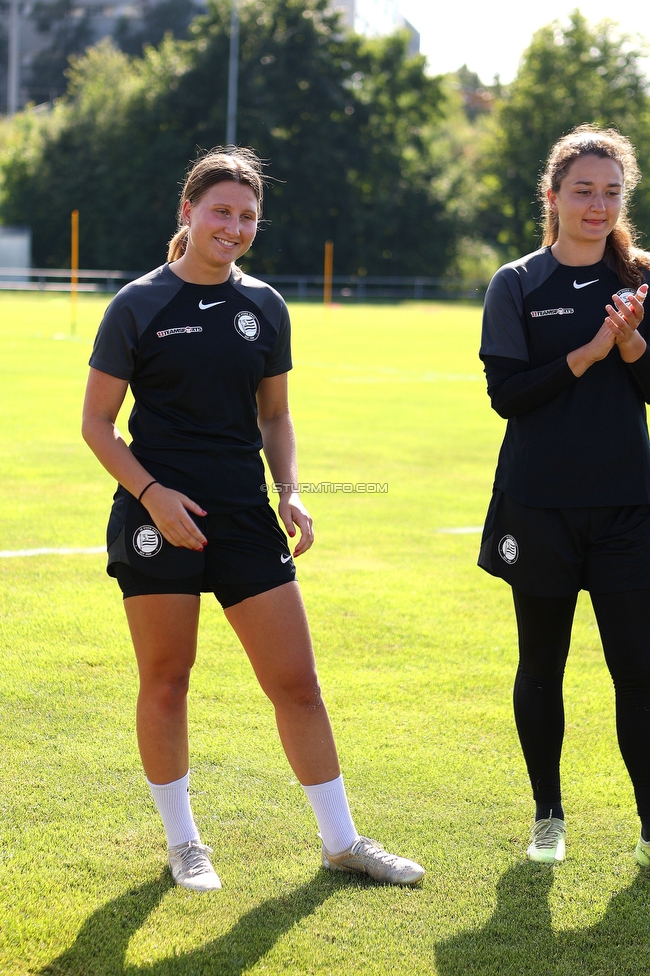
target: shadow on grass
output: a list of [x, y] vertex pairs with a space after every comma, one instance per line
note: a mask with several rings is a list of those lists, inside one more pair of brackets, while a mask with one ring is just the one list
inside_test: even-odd
[[[252, 966], [269, 951], [281, 937], [302, 919], [310, 915], [344, 884], [345, 880], [323, 872], [288, 895], [269, 899], [246, 914], [225, 934], [193, 951], [140, 966], [126, 965], [125, 958], [130, 940], [173, 884], [167, 871], [159, 879], [147, 883], [120, 896], [93, 913], [83, 925], [73, 945], [38, 972], [40, 976], [237, 976]], [[195, 897], [219, 898], [219, 894]]]
[[[525, 863], [507, 870], [497, 885], [497, 906], [491, 919], [481, 928], [465, 932], [439, 943], [435, 948], [436, 972], [441, 976], [576, 976], [646, 976], [650, 973], [650, 944], [648, 940], [648, 921], [650, 914], [650, 872], [641, 871], [630, 885], [612, 897], [601, 920], [589, 928], [553, 932], [548, 897], [553, 881], [553, 868]], [[598, 878], [594, 875], [593, 884], [598, 885]]]

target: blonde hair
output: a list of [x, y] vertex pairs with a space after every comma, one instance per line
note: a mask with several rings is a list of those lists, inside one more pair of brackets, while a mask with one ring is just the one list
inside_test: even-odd
[[172, 262], [182, 257], [186, 250], [188, 234], [188, 227], [182, 221], [182, 211], [185, 200], [196, 203], [210, 187], [221, 182], [236, 182], [248, 187], [253, 191], [258, 203], [258, 217], [261, 216], [263, 198], [264, 180], [261, 160], [253, 149], [234, 147], [217, 147], [205, 153], [198, 161], [191, 164], [182, 189], [177, 216], [177, 230], [168, 245], [167, 261]]
[[544, 214], [543, 232], [543, 246], [550, 246], [558, 240], [559, 218], [557, 213], [550, 208], [548, 189], [557, 193], [571, 166], [578, 158], [589, 155], [611, 159], [620, 166], [623, 176], [622, 206], [617, 223], [607, 238], [604, 258], [625, 285], [637, 288], [644, 280], [640, 268], [650, 268], [650, 254], [636, 247], [637, 232], [628, 215], [628, 200], [641, 178], [633, 145], [627, 138], [614, 129], [603, 129], [584, 123], [556, 142], [549, 155], [545, 171], [540, 179], [538, 191]]

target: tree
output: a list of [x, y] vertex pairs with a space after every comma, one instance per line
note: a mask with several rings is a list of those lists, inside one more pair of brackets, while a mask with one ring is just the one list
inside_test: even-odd
[[475, 121], [479, 115], [491, 112], [494, 105], [495, 91], [482, 83], [478, 74], [469, 70], [465, 63], [455, 73], [456, 81], [462, 93], [465, 113], [470, 121]]
[[[571, 15], [569, 27], [564, 31], [557, 21], [539, 30], [525, 53], [517, 77], [497, 107], [492, 135], [487, 144], [483, 166], [483, 196], [479, 203], [483, 233], [513, 256], [533, 250], [538, 245], [536, 191], [537, 180], [551, 146], [562, 135], [583, 122], [616, 126], [625, 134], [645, 146], [648, 115], [647, 82], [638, 63], [641, 53], [626, 35], [620, 35], [612, 22], [604, 21], [593, 28], [577, 10]], [[644, 201], [639, 211], [650, 217], [650, 206]]]
[[[80, 209], [80, 260], [85, 267], [106, 267], [139, 270], [164, 260], [165, 241], [172, 231], [176, 186], [170, 185], [161, 196], [160, 179], [149, 178], [160, 162], [153, 152], [146, 172], [143, 163], [148, 133], [136, 131], [143, 108], [173, 82], [176, 72], [184, 70], [184, 63], [166, 41], [147, 62], [130, 58], [117, 49], [106, 39], [70, 64], [68, 97], [59, 101], [49, 113], [19, 113], [1, 156], [2, 192], [0, 199], [0, 217], [5, 222], [32, 226], [36, 266], [67, 266], [69, 259], [69, 223], [71, 209]], [[150, 248], [151, 232], [159, 237], [156, 248]], [[176, 161], [182, 173], [179, 157]]]
[[[238, 142], [255, 147], [272, 165], [273, 183], [268, 192], [265, 213], [271, 227], [259, 234], [248, 265], [262, 271], [319, 272], [324, 239], [335, 241], [336, 267], [339, 272], [413, 273], [444, 267], [453, 233], [443, 207], [431, 190], [430, 158], [425, 145], [443, 101], [439, 81], [426, 77], [423, 58], [408, 59], [405, 34], [372, 42], [342, 32], [327, 0], [278, 0], [243, 4], [241, 11]], [[192, 26], [193, 41], [185, 47], [190, 65], [175, 86], [161, 96], [141, 124], [149, 128], [148, 143], [153, 146], [160, 139], [157, 127], [164, 122], [189, 157], [197, 146], [208, 147], [222, 142], [225, 129], [230, 3], [220, 0]], [[413, 220], [418, 226], [417, 238], [412, 232]]]
[[[343, 32], [327, 0], [252, 0], [242, 5], [238, 140], [272, 161], [272, 177], [265, 212], [272, 228], [260, 231], [247, 266], [261, 272], [320, 272], [324, 239], [334, 239], [338, 273], [440, 273], [453, 255], [455, 230], [439, 177], [442, 163], [430, 150], [446, 104], [440, 80], [426, 76], [424, 58], [406, 55], [407, 34], [371, 41]], [[4, 187], [0, 219], [33, 226], [35, 261], [57, 266], [66, 262], [70, 209], [80, 209], [82, 263], [87, 267], [145, 269], [164, 260], [165, 244], [174, 229], [174, 211], [185, 166], [198, 149], [222, 143], [225, 130], [230, 8], [228, 0], [216, 0], [207, 15], [193, 22], [190, 41], [166, 40], [132, 60], [105, 41], [71, 64], [69, 93], [44, 122], [40, 134], [0, 158]]]

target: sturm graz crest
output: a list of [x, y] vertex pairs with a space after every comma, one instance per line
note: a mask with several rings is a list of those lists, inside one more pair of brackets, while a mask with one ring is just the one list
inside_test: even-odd
[[138, 555], [145, 557], [152, 557], [158, 554], [162, 548], [163, 544], [163, 539], [161, 534], [155, 526], [149, 525], [143, 525], [135, 530], [133, 537], [133, 548]]
[[504, 561], [509, 564], [513, 564], [517, 561], [519, 553], [518, 544], [512, 535], [506, 534], [500, 541], [498, 545], [498, 550], [499, 554]]
[[249, 341], [254, 341], [260, 336], [260, 324], [256, 316], [251, 311], [241, 311], [235, 316], [234, 323], [235, 328], [239, 335]]

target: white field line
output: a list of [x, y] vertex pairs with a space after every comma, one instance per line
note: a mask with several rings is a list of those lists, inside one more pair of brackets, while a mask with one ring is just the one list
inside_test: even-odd
[[106, 552], [106, 546], [101, 547], [83, 548], [45, 548], [14, 550], [6, 550], [0, 551], [0, 558], [27, 557], [49, 554], [67, 555], [70, 554], [97, 554]]
[[[53, 554], [58, 555], [81, 554], [101, 554], [106, 553], [106, 546], [82, 548], [43, 548], [16, 550], [0, 550], [0, 558], [31, 557], [36, 556]], [[441, 528], [437, 530], [439, 533], [448, 534], [477, 534], [483, 531], [483, 526], [465, 526], [467, 527], [447, 528]]]

